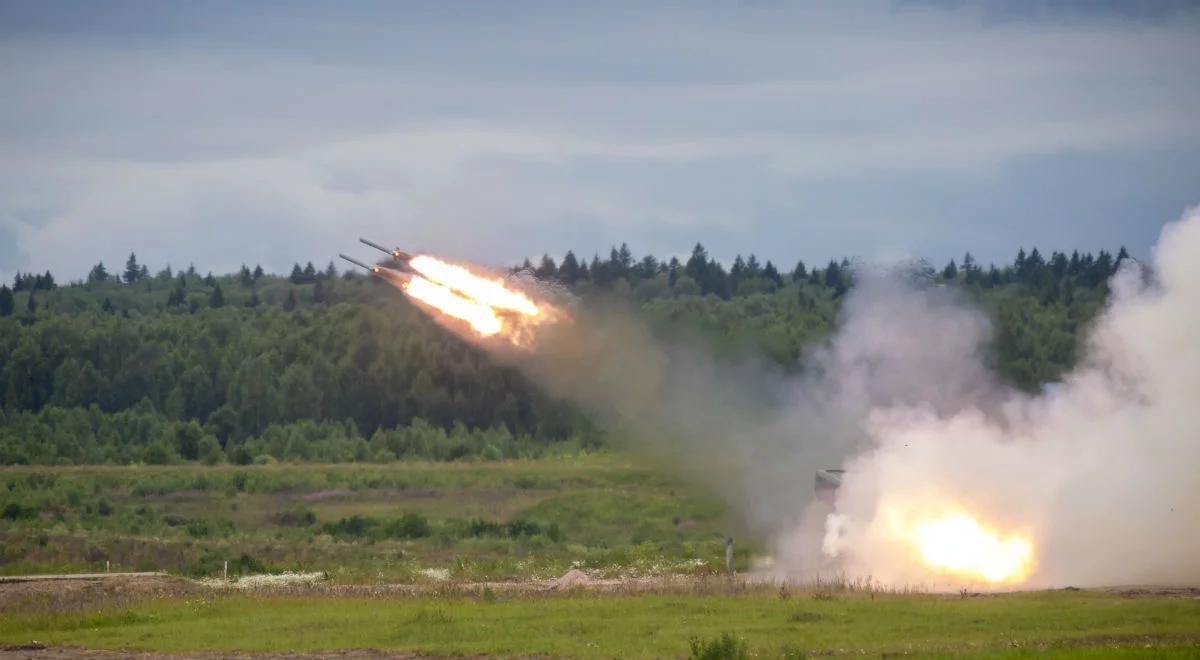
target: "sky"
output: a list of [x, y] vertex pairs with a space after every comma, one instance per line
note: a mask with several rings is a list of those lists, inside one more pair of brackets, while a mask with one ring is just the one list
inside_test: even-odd
[[0, 277], [50, 269], [61, 281], [82, 277], [97, 260], [118, 269], [132, 251], [154, 271], [167, 264], [223, 273], [247, 264], [286, 273], [294, 262], [324, 264], [342, 251], [369, 256], [356, 237], [496, 266], [572, 249], [587, 256], [627, 241], [635, 254], [686, 255], [698, 240], [723, 261], [752, 252], [785, 268], [847, 256], [867, 260], [920, 256], [939, 264], [969, 251], [982, 261], [1010, 262], [1018, 248], [1148, 251], [1162, 227], [1200, 200], [1200, 2], [906, 0], [887, 2], [428, 2], [0, 2]]

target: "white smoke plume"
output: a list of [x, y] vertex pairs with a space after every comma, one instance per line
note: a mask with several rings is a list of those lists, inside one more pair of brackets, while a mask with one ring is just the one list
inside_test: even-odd
[[[1113, 280], [1111, 301], [1090, 332], [1085, 356], [1077, 368], [1044, 395], [1030, 396], [1000, 384], [985, 365], [991, 333], [988, 318], [952, 287], [866, 270], [842, 307], [835, 337], [807, 357], [802, 375], [787, 375], [763, 361], [717, 361], [696, 342], [657, 339], [630, 310], [619, 307], [576, 310], [576, 323], [543, 332], [532, 351], [500, 352], [553, 394], [575, 400], [611, 428], [685, 473], [710, 483], [740, 512], [744, 527], [768, 538], [776, 572], [801, 579], [832, 570], [888, 582], [939, 588], [972, 581], [931, 569], [895, 527], [897, 518], [965, 512], [1000, 533], [1029, 539], [1033, 562], [1017, 583], [1027, 586], [1200, 582], [1200, 211], [1164, 228], [1146, 275], [1132, 262]], [[847, 470], [833, 507], [813, 497], [814, 470], [842, 466]]]
[[[893, 583], [936, 581], [906, 548], [897, 548], [887, 515], [890, 509], [962, 507], [1001, 529], [1027, 533], [1034, 546], [1034, 564], [1028, 585], [1084, 585], [1200, 582], [1200, 211], [1164, 228], [1153, 255], [1152, 281], [1146, 282], [1137, 266], [1130, 264], [1114, 277], [1111, 302], [1094, 326], [1083, 362], [1047, 395], [1029, 397], [1000, 389], [1001, 407], [982, 402], [942, 410], [920, 402], [874, 408], [864, 420], [871, 447], [848, 461], [846, 479], [837, 496], [838, 547], [853, 568]], [[803, 535], [791, 537], [792, 543], [804, 543]]]

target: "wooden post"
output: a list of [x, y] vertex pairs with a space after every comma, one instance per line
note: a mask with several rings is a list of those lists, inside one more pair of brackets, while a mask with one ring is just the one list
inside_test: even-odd
[[226, 559], [223, 563], [223, 580], [228, 582], [228, 562]]
[[109, 573], [110, 571], [110, 560], [107, 560], [106, 558], [106, 571], [104, 572]]
[[728, 537], [726, 541], [726, 553], [725, 557], [726, 563], [727, 575], [731, 577], [733, 576], [733, 541], [732, 537]]

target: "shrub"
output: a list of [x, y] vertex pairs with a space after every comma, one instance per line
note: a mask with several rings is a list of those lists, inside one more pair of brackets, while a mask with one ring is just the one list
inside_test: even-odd
[[174, 453], [162, 441], [158, 441], [147, 446], [143, 453], [143, 460], [146, 464], [155, 465], [165, 465], [173, 462]]
[[166, 513], [161, 518], [162, 522], [168, 526], [175, 527], [186, 525], [191, 521], [187, 517], [176, 513]]
[[498, 536], [503, 534], [503, 527], [497, 522], [480, 519], [473, 519], [468, 522], [467, 531], [468, 535], [478, 537], [491, 535]]
[[[206, 550], [195, 561], [182, 567], [181, 572], [187, 576], [194, 577], [216, 576], [222, 573], [224, 563], [229, 556], [211, 548]], [[235, 558], [227, 560], [230, 577], [234, 576], [268, 572], [267, 567], [261, 562], [247, 553], [243, 552]]]
[[535, 522], [519, 519], [515, 519], [507, 524], [507, 535], [514, 538], [522, 536], [534, 536], [542, 532], [541, 526]]
[[379, 525], [379, 521], [373, 518], [356, 514], [347, 518], [343, 518], [333, 523], [327, 523], [323, 528], [324, 532], [338, 538], [346, 539], [351, 538], [355, 539], [369, 536]]
[[705, 641], [695, 637], [690, 640], [690, 659], [695, 660], [743, 660], [749, 657], [746, 642], [731, 633], [726, 632], [714, 639]]
[[316, 515], [310, 510], [301, 508], [281, 512], [274, 516], [274, 522], [280, 525], [285, 526], [303, 527], [315, 524], [316, 520]]
[[406, 513], [398, 519], [391, 521], [387, 526], [385, 532], [388, 537], [413, 539], [426, 537], [430, 535], [430, 526], [428, 520], [422, 515], [415, 513]]
[[14, 502], [10, 502], [4, 508], [2, 514], [2, 518], [10, 520], [27, 519], [36, 517], [37, 511], [32, 507], [26, 507]]

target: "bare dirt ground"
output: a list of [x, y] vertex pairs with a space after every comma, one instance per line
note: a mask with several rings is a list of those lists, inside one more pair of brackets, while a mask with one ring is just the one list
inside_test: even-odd
[[[184, 654], [170, 654], [143, 652], [83, 649], [74, 647], [46, 648], [36, 644], [18, 646], [0, 647], [0, 660], [72, 660], [76, 659], [99, 660], [112, 660], [130, 658], [136, 660], [294, 660], [352, 660], [369, 659], [373, 660], [394, 659], [412, 660], [433, 657], [404, 653], [388, 652], [369, 649], [359, 649], [301, 654], [192, 653]], [[489, 656], [458, 656], [469, 660], [473, 658], [480, 659]]]

